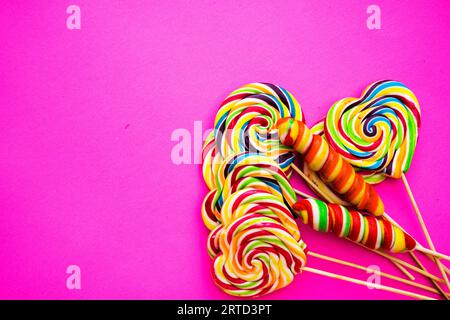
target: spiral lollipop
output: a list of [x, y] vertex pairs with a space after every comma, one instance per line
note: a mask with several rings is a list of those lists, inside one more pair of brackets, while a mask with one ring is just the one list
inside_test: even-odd
[[346, 98], [338, 101], [330, 109], [325, 120], [324, 132], [327, 140], [335, 150], [354, 166], [366, 172], [367, 175], [378, 174], [395, 178], [400, 178], [402, 174], [407, 172], [410, 167], [414, 151], [416, 146], [421, 118], [419, 104], [416, 97], [411, 90], [401, 83], [396, 81], [383, 80], [374, 83], [367, 87], [360, 98]]
[[238, 296], [255, 297], [269, 293], [284, 287], [291, 283], [295, 275], [300, 273], [306, 262], [306, 256], [303, 242], [295, 238], [284, 228], [282, 224], [273, 219], [257, 213], [252, 213], [241, 217], [228, 226], [224, 227], [220, 233], [220, 252], [214, 257], [213, 268], [213, 277], [216, 285], [229, 294]]
[[372, 249], [381, 249], [397, 253], [411, 251], [416, 248], [416, 242], [412, 237], [402, 230], [383, 218], [377, 218], [373, 216], [369, 216], [354, 210], [348, 210], [346, 207], [335, 204], [328, 204], [320, 200], [314, 199], [308, 199], [300, 201], [294, 205], [304, 223], [310, 225], [314, 230], [322, 232], [332, 232], [339, 236], [361, 244]]
[[268, 83], [250, 83], [232, 92], [223, 102], [217, 114], [214, 126], [214, 133], [206, 139], [203, 149], [203, 172], [205, 181], [210, 189], [214, 189], [214, 174], [217, 170], [216, 164], [228, 156], [242, 152], [257, 153], [265, 154], [276, 161], [288, 176], [291, 172], [290, 165], [295, 158], [290, 149], [280, 144], [274, 125], [279, 118], [288, 116], [300, 120], [304, 119], [299, 103], [288, 91], [279, 86]]

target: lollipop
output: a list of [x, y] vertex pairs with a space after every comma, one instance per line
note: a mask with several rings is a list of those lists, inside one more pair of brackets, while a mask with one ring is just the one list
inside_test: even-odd
[[349, 239], [349, 240], [360, 243], [365, 246], [372, 249], [381, 249], [397, 253], [411, 251], [416, 248], [416, 241], [408, 234], [385, 219], [367, 215], [354, 210], [348, 210], [346, 207], [335, 204], [328, 204], [320, 200], [314, 199], [302, 200], [294, 205], [304, 223], [310, 225], [314, 230], [322, 232], [333, 232], [340, 237]]
[[256, 213], [252, 213], [239, 218], [220, 232], [220, 252], [214, 257], [213, 268], [213, 277], [216, 285], [229, 294], [240, 296], [260, 296], [284, 287], [291, 283], [295, 275], [300, 272], [306, 261], [306, 255], [304, 251], [304, 246], [301, 240], [294, 238], [278, 221]]
[[214, 132], [209, 135], [204, 143], [202, 155], [203, 163], [203, 175], [206, 183], [211, 190], [215, 187], [215, 173], [220, 162], [231, 155], [243, 152], [264, 154], [278, 163], [288, 177], [291, 172], [290, 164], [294, 161], [294, 156], [291, 150], [280, 143], [274, 126], [277, 120], [283, 117], [290, 117], [300, 120], [304, 119], [299, 103], [288, 91], [279, 86], [268, 83], [250, 83], [232, 92], [222, 103], [215, 119]]
[[394, 81], [383, 80], [374, 83], [367, 87], [360, 98], [346, 98], [338, 101], [328, 111], [324, 128], [325, 137], [332, 147], [336, 151], [354, 166], [366, 172], [366, 175], [374, 175], [378, 174], [395, 178], [400, 178], [402, 174], [407, 172], [410, 167], [418, 136], [418, 129], [420, 125], [420, 108], [416, 96], [404, 84]]
[[312, 133], [303, 122], [289, 118], [285, 118], [278, 121], [277, 125], [281, 142], [285, 145], [289, 146], [302, 155], [305, 162], [311, 170], [319, 173], [322, 179], [328, 185], [335, 191], [343, 196], [345, 200], [354, 205], [361, 210], [366, 210], [374, 215], [381, 216], [384, 212], [384, 206], [380, 198], [374, 189], [368, 184], [364, 180], [360, 175], [356, 173], [350, 164], [344, 160], [339, 154], [329, 147], [328, 143], [321, 137]]
[[292, 281], [295, 274], [299, 273], [306, 262], [305, 245], [300, 238], [300, 234], [291, 212], [284, 203], [283, 198], [280, 198], [269, 192], [251, 188], [245, 188], [231, 195], [224, 203], [221, 210], [221, 224], [211, 231], [208, 241], [208, 252], [214, 260], [213, 273], [215, 283], [227, 293], [240, 296], [259, 296], [281, 288], [287, 285]]

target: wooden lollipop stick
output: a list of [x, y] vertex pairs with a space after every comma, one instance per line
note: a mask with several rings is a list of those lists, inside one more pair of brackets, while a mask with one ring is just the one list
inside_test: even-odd
[[[436, 249], [427, 228], [422, 215], [419, 209], [416, 201], [413, 195], [412, 191], [408, 182], [406, 178], [405, 174], [402, 173], [401, 177], [413, 207], [420, 224], [423, 232], [425, 236], [430, 249], [434, 251], [436, 251]], [[439, 259], [435, 257], [434, 261], [437, 265], [444, 279], [449, 290], [450, 290], [450, 284], [447, 276]]]
[[368, 287], [374, 287], [374, 288], [402, 295], [417, 299], [426, 300], [437, 300], [433, 298], [428, 296], [427, 296], [403, 290], [388, 286], [383, 285], [375, 284], [365, 281], [337, 274], [321, 270], [309, 267], [304, 267], [303, 270], [320, 275], [349, 282], [361, 285]]
[[295, 193], [300, 196], [307, 199], [310, 198], [314, 198], [313, 196], [303, 192], [297, 189], [293, 188]]
[[[443, 270], [448, 274], [450, 274], [450, 270], [446, 265], [442, 264]], [[434, 261], [434, 257], [430, 255], [426, 254], [424, 255], [426, 256], [433, 261]]]
[[[442, 294], [443, 297], [447, 299], [447, 294], [443, 291], [439, 291], [431, 287], [418, 283], [384, 272], [379, 272], [380, 275], [387, 278], [406, 284], [412, 286], [434, 293], [438, 294]], [[308, 255], [324, 260], [354, 268], [359, 270], [366, 271], [369, 269], [364, 266], [351, 262], [331, 257], [325, 255], [310, 251], [308, 251]]]
[[[440, 293], [446, 300], [449, 300], [449, 295], [442, 290], [444, 289], [441, 288], [437, 282], [432, 279], [429, 279]], [[422, 270], [428, 271], [418, 258], [416, 256], [413, 252], [409, 252], [411, 257]]]
[[426, 248], [419, 244], [418, 243], [417, 250], [425, 254], [427, 254], [433, 256], [437, 258], [442, 259], [449, 261], [450, 261], [450, 256], [434, 251], [431, 250]]
[[398, 263], [403, 266], [408, 268], [424, 276], [434, 280], [440, 283], [444, 283], [444, 280], [434, 275], [427, 271], [425, 271], [406, 262], [402, 260], [392, 256], [387, 255], [386, 253], [365, 247], [361, 244], [355, 242], [356, 244], [361, 246], [381, 256], [386, 257], [386, 256], [390, 259]]

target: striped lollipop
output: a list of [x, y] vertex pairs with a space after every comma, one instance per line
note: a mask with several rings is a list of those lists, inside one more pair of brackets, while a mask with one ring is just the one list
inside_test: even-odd
[[335, 204], [328, 204], [320, 200], [314, 199], [302, 200], [294, 205], [304, 223], [310, 225], [314, 230], [322, 232], [332, 232], [339, 236], [361, 244], [372, 249], [381, 249], [397, 253], [414, 250], [416, 247], [416, 241], [408, 234], [382, 217], [378, 218]]

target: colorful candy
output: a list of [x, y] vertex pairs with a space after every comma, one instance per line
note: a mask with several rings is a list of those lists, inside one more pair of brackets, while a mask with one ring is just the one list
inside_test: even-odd
[[297, 199], [296, 195], [283, 172], [275, 162], [267, 157], [257, 154], [242, 153], [229, 157], [219, 168], [216, 181], [217, 188], [210, 191], [205, 198], [202, 205], [202, 215], [204, 223], [211, 230], [218, 226], [217, 225], [222, 223], [221, 213], [220, 212], [224, 201], [234, 193], [244, 189], [251, 188], [268, 192], [277, 197], [284, 200], [290, 210]]
[[397, 253], [414, 250], [416, 246], [416, 241], [409, 235], [385, 219], [367, 215], [354, 210], [348, 210], [346, 207], [335, 204], [328, 204], [322, 201], [314, 199], [300, 200], [294, 207], [299, 213], [299, 215], [304, 223], [310, 225], [314, 230], [322, 232], [332, 232], [341, 237], [360, 243], [369, 248], [374, 249], [381, 249]]
[[294, 155], [290, 149], [280, 143], [274, 126], [277, 120], [283, 117], [290, 117], [300, 120], [304, 119], [300, 106], [294, 97], [286, 90], [279, 86], [267, 83], [250, 83], [232, 92], [223, 102], [218, 112], [215, 120], [213, 137], [209, 135], [204, 144], [203, 155], [203, 171], [206, 183], [212, 190], [214, 182], [214, 164], [228, 156], [242, 152], [259, 153], [266, 155], [276, 161], [288, 176], [291, 172], [290, 165], [294, 159]]
[[303, 156], [303, 160], [312, 171], [318, 172], [322, 180], [347, 201], [361, 210], [365, 210], [377, 216], [384, 214], [384, 206], [380, 198], [373, 187], [365, 182], [361, 175], [357, 174], [351, 165], [340, 156], [337, 152], [330, 148], [327, 142], [320, 136], [312, 133], [308, 127], [303, 122], [290, 118], [279, 119], [277, 123], [280, 139], [283, 144], [292, 148]]
[[302, 268], [306, 263], [305, 245], [300, 238], [300, 234], [291, 213], [284, 204], [282, 200], [270, 193], [259, 190], [246, 189], [232, 195], [223, 206], [222, 211], [224, 223], [212, 231], [208, 240], [208, 251], [213, 260], [213, 277], [216, 285], [229, 294], [239, 296], [255, 297], [263, 295], [286, 286], [291, 282], [296, 274], [300, 273]]
[[[364, 175], [380, 175], [398, 178], [409, 169], [418, 137], [418, 130], [421, 120], [420, 108], [416, 96], [404, 84], [395, 81], [383, 80], [374, 83], [367, 87], [360, 98], [346, 98], [338, 101], [330, 109], [325, 120], [324, 132], [326, 139], [334, 150], [340, 154], [354, 166], [362, 170]], [[371, 182], [379, 182], [383, 178], [375, 177]]]

